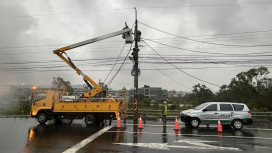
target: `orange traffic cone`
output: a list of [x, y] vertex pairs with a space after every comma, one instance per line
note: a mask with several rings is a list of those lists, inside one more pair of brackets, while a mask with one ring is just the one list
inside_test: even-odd
[[175, 122], [175, 126], [174, 130], [178, 131], [179, 129], [177, 118], [177, 116]]
[[219, 118], [218, 120], [218, 132], [222, 132], [222, 126]]
[[138, 129], [143, 129], [142, 121], [142, 117], [140, 115], [140, 119]]
[[120, 117], [118, 115], [117, 126], [115, 127], [120, 128], [121, 128]]

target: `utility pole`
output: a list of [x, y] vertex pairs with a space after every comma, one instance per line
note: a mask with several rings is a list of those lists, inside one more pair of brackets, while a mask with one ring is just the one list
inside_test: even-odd
[[138, 65], [138, 52], [139, 54], [138, 42], [140, 42], [141, 37], [141, 33], [138, 29], [137, 12], [136, 8], [134, 6], [135, 12], [135, 24], [134, 37], [135, 47], [133, 49], [133, 54], [132, 52], [134, 64], [133, 69], [131, 74], [134, 76], [134, 112], [133, 117], [134, 123], [136, 123], [137, 125], [138, 119], [138, 78], [140, 74], [140, 71]]
[[134, 76], [134, 110], [133, 119], [134, 123], [133, 130], [134, 134], [133, 135], [133, 143], [138, 143], [138, 129], [137, 125], [138, 121], [138, 78], [140, 74], [140, 71], [138, 65], [138, 54], [139, 50], [138, 46], [138, 42], [140, 42], [141, 38], [141, 33], [138, 29], [137, 12], [136, 8], [134, 6], [135, 12], [135, 23], [134, 38], [135, 46], [134, 46], [132, 54], [134, 63], [133, 68], [131, 72], [132, 76]]

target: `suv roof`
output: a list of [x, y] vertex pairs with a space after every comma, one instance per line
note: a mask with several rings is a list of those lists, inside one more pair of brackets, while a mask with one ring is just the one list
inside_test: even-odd
[[204, 103], [211, 104], [216, 104], [214, 103], [219, 104], [227, 104], [225, 103], [230, 104], [239, 104], [246, 105], [244, 103], [230, 102], [206, 102]]

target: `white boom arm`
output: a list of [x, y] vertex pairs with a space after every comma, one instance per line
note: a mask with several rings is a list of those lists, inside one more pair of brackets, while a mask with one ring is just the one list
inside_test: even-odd
[[59, 52], [63, 52], [67, 50], [79, 47], [85, 45], [96, 42], [106, 39], [117, 36], [123, 34], [125, 35], [124, 38], [127, 44], [130, 43], [132, 43], [132, 30], [128, 28], [126, 28], [126, 29], [105, 35], [101, 36], [91, 39], [90, 39], [67, 46], [57, 49], [53, 51], [55, 53], [53, 54], [58, 54]]

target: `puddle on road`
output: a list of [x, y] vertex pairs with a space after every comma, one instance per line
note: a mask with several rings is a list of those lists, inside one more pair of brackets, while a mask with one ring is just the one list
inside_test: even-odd
[[47, 124], [40, 124], [34, 127], [33, 127], [28, 130], [28, 136], [26, 145], [24, 151], [24, 153], [33, 152], [46, 152], [50, 149], [50, 152], [60, 152], [64, 151], [70, 147], [73, 146], [87, 137], [100, 130], [102, 127], [97, 126], [89, 127], [84, 125], [74, 124], [70, 125], [66, 124], [57, 125], [53, 124], [45, 125]]

